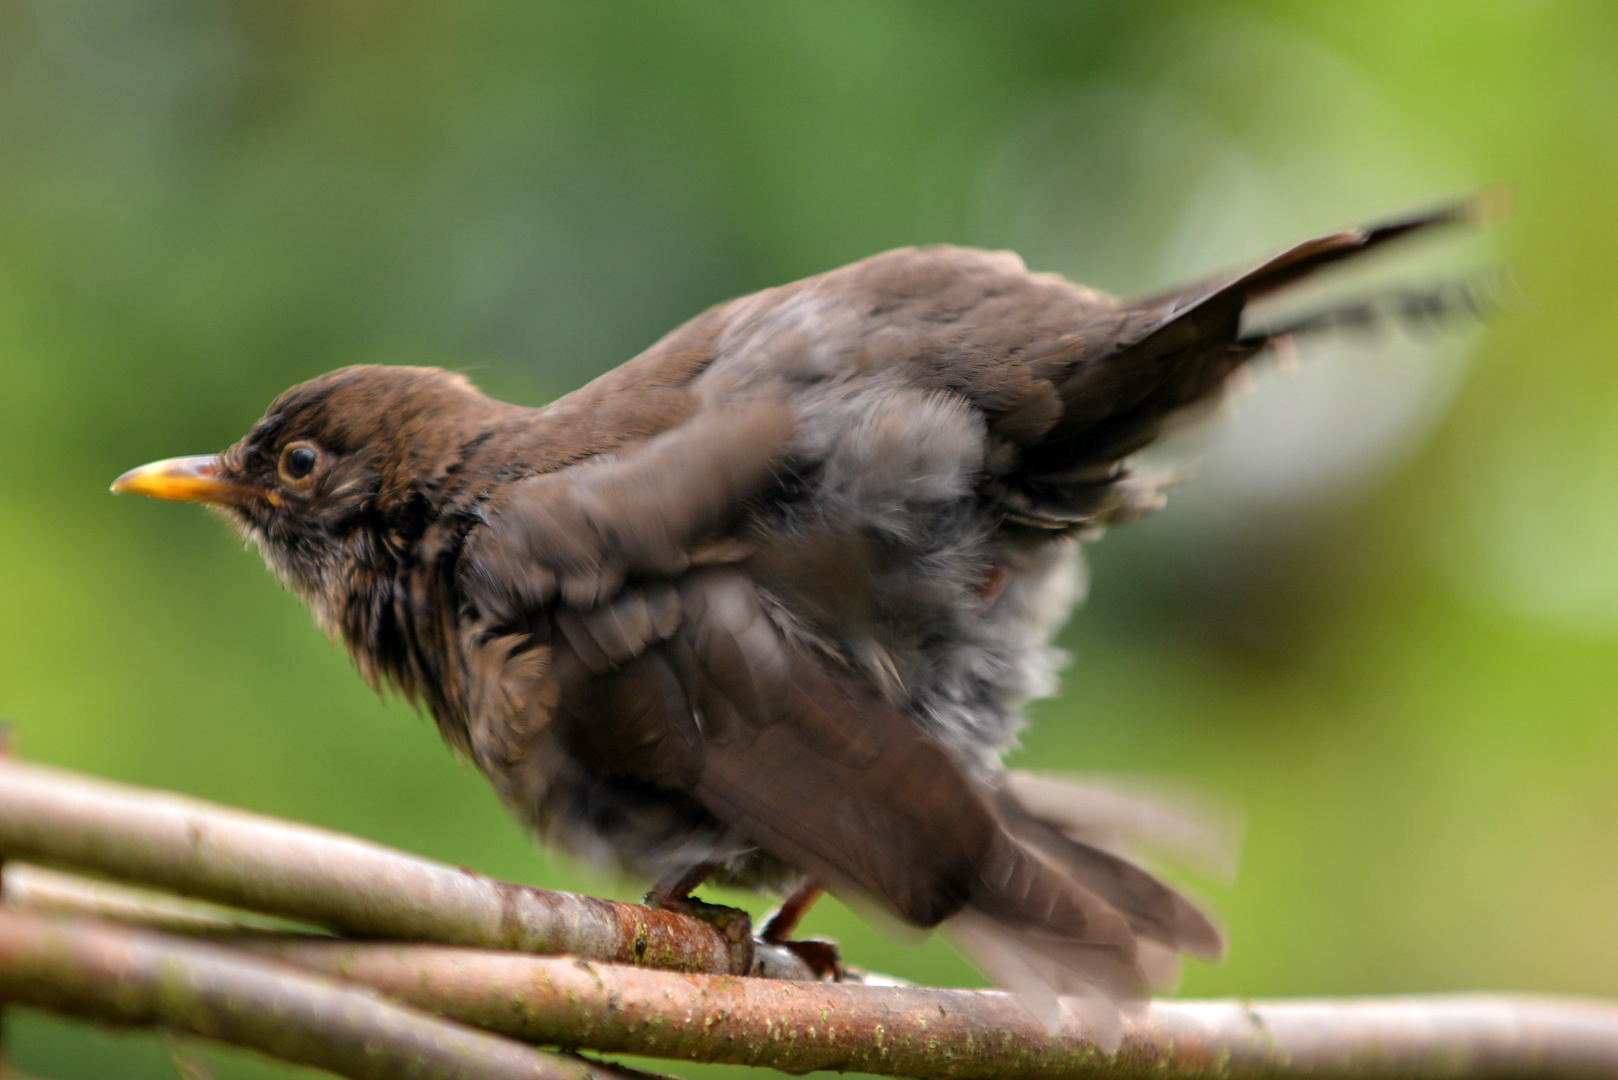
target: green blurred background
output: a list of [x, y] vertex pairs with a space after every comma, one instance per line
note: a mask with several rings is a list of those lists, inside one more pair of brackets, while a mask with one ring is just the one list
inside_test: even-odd
[[[627, 358], [705, 305], [906, 243], [944, 241], [1019, 249], [1030, 262], [1117, 292], [1151, 289], [1261, 255], [1305, 235], [1505, 180], [1517, 185], [1518, 213], [1467, 259], [1509, 261], [1530, 304], [1476, 334], [1322, 350], [1289, 379], [1270, 370], [1194, 449], [1200, 475], [1159, 515], [1093, 548], [1094, 594], [1064, 636], [1076, 656], [1061, 699], [1037, 705], [1021, 763], [1183, 778], [1229, 797], [1248, 814], [1247, 848], [1236, 886], [1206, 886], [1232, 932], [1229, 961], [1188, 971], [1185, 993], [1267, 995], [1495, 988], [1618, 995], [1618, 302], [1618, 7], [1596, 0], [1159, 3], [497, 3], [4, 0], [0, 18], [0, 701], [26, 757], [326, 825], [515, 880], [634, 896], [638, 889], [538, 852], [408, 706], [379, 703], [251, 555], [196, 509], [109, 496], [111, 477], [150, 458], [224, 447], [286, 386], [346, 362], [426, 362], [467, 369], [490, 393], [538, 404]], [[160, 1043], [15, 1011], [8, 1022], [17, 1065], [54, 1077], [174, 1076]], [[810, 919], [857, 962], [922, 981], [976, 981], [946, 946], [897, 947], [829, 903]], [[207, 1050], [222, 1077], [285, 1075], [257, 1059]]]

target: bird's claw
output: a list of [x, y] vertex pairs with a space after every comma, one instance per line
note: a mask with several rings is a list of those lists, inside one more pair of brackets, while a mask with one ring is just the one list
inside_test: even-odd
[[822, 980], [829, 979], [839, 982], [844, 981], [845, 973], [840, 948], [837, 943], [827, 939], [808, 938], [768, 942], [774, 945], [788, 949], [796, 955]]
[[799, 885], [765, 920], [759, 935], [759, 941], [792, 951], [821, 981], [829, 977], [835, 981], [843, 981], [845, 974], [839, 946], [833, 941], [815, 938], [793, 939], [792, 935], [809, 909], [824, 892], [822, 887], [810, 880]]

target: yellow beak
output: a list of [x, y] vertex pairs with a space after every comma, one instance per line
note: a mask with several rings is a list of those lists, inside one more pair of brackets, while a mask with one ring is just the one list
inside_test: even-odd
[[257, 489], [221, 478], [221, 462], [216, 454], [160, 460], [131, 470], [118, 477], [110, 486], [114, 493], [132, 493], [165, 500], [240, 504], [247, 498], [266, 495]]

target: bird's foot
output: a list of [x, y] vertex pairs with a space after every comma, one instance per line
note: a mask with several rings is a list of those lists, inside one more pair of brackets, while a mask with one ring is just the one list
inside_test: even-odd
[[834, 941], [818, 938], [803, 938], [768, 943], [790, 950], [821, 980], [829, 979], [840, 982], [844, 980], [845, 972], [839, 945]]
[[683, 913], [708, 923], [718, 929], [727, 942], [733, 945], [753, 942], [752, 919], [747, 910], [711, 903], [692, 897], [686, 897], [686, 908]]
[[805, 884], [798, 889], [767, 917], [760, 933], [760, 940], [792, 951], [821, 979], [843, 980], [845, 974], [839, 946], [833, 941], [818, 938], [792, 939], [791, 935], [807, 911], [823, 892], [819, 885]]

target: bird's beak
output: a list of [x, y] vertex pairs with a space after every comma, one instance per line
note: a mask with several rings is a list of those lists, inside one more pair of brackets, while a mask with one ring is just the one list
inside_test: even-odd
[[216, 454], [160, 460], [131, 470], [118, 477], [110, 486], [114, 493], [132, 493], [165, 500], [239, 504], [248, 498], [262, 494], [257, 489], [222, 478], [221, 460]]

